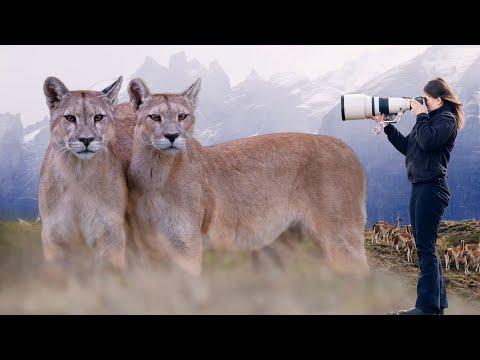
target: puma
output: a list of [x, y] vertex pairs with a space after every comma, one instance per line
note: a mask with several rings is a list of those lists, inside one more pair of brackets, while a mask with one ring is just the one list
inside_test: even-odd
[[[102, 91], [70, 91], [58, 78], [50, 77], [44, 81], [44, 91], [50, 112], [50, 123], [51, 137], [41, 169], [39, 189], [39, 205], [42, 224], [42, 242], [46, 263], [63, 268], [72, 263], [76, 251], [72, 250], [78, 245], [82, 246], [92, 253], [97, 261], [104, 261], [120, 270], [125, 268], [126, 225], [125, 220], [128, 197], [126, 181], [129, 157], [122, 155], [122, 143], [116, 139], [114, 109], [122, 81], [122, 77]], [[119, 124], [120, 129], [128, 129], [127, 125]]]
[[364, 245], [364, 230], [366, 219], [366, 177], [360, 161], [352, 150], [340, 140], [329, 136], [294, 133], [282, 133], [251, 137], [205, 147], [192, 137], [195, 121], [195, 114], [200, 88], [200, 78], [181, 94], [152, 94], [142, 79], [133, 79], [127, 87], [136, 119], [131, 161], [128, 172], [129, 204], [135, 242], [150, 258], [169, 259], [188, 272], [197, 275], [201, 272], [202, 251], [206, 246], [229, 249], [258, 249], [270, 244], [291, 225], [300, 224], [308, 230], [330, 266], [335, 270], [365, 274], [369, 272]]

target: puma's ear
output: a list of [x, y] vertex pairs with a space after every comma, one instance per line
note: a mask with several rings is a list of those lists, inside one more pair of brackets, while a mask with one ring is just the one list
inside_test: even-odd
[[121, 75], [115, 82], [103, 90], [102, 91], [104, 97], [113, 105], [117, 104], [117, 97], [122, 85], [123, 78]]
[[62, 81], [55, 77], [49, 77], [45, 80], [43, 88], [46, 97], [46, 101], [49, 109], [53, 109], [58, 106], [58, 104], [69, 92], [69, 91]]
[[142, 79], [137, 78], [131, 80], [128, 86], [128, 91], [130, 99], [135, 111], [144, 103], [147, 98], [151, 96], [151, 94], [146, 84]]
[[191, 86], [182, 93], [182, 95], [187, 97], [190, 101], [192, 101], [194, 107], [196, 107], [198, 102], [198, 94], [200, 90], [201, 86], [201, 78], [198, 78]]

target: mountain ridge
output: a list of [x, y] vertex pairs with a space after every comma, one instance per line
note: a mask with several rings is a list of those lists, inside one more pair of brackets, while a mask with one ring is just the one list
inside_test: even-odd
[[[195, 59], [189, 59], [184, 51], [172, 55], [167, 66], [161, 65], [152, 57], [146, 57], [141, 65], [127, 78], [141, 77], [146, 81], [153, 92], [181, 92], [199, 77], [203, 78], [196, 118], [195, 136], [205, 145], [268, 133], [292, 132], [322, 133], [340, 138], [356, 151], [368, 175], [368, 192], [367, 211], [370, 222], [382, 217], [391, 220], [398, 214], [405, 216], [405, 200], [408, 196], [408, 185], [401, 155], [394, 152], [384, 139], [374, 138], [370, 133], [373, 123], [362, 121], [344, 122], [340, 120], [338, 103], [341, 95], [349, 90], [375, 93], [382, 96], [421, 95], [422, 82], [430, 76], [423, 68], [422, 58], [432, 62], [436, 56], [450, 63], [451, 58], [463, 51], [469, 52], [468, 64], [457, 64], [466, 67], [455, 83], [460, 93], [468, 97], [466, 105], [468, 131], [460, 133], [458, 143], [453, 151], [457, 153], [458, 164], [454, 163], [451, 170], [465, 172], [464, 180], [453, 177], [451, 186], [477, 186], [475, 177], [480, 175], [469, 167], [473, 154], [480, 152], [480, 147], [475, 145], [479, 126], [473, 126], [472, 121], [478, 121], [478, 100], [480, 96], [476, 84], [480, 83], [480, 58], [474, 59], [473, 55], [480, 49], [467, 47], [444, 49], [440, 46], [429, 48], [418, 56], [386, 70], [379, 67], [368, 72], [367, 76], [360, 70], [369, 64], [364, 58], [342, 64], [337, 71], [312, 79], [289, 72], [278, 73], [264, 79], [254, 70], [244, 80], [233, 86], [228, 75], [218, 61], [212, 61], [206, 66]], [[36, 200], [40, 167], [49, 138], [49, 119], [47, 118], [21, 129], [21, 114], [0, 114], [0, 131], [10, 128], [11, 145], [17, 152], [11, 157], [9, 147], [4, 147], [3, 163], [10, 162], [10, 167], [4, 167], [0, 177], [0, 183], [5, 186], [0, 194], [0, 218], [36, 218], [38, 212]], [[466, 206], [448, 214], [469, 217], [478, 215], [467, 198]], [[400, 191], [392, 191], [376, 178], [383, 176], [380, 169], [386, 169], [392, 174], [387, 176]], [[405, 134], [412, 125], [412, 115], [407, 113], [397, 127]], [[128, 95], [124, 90], [119, 97], [119, 102], [128, 101]], [[0, 135], [0, 145], [4, 146], [9, 143]], [[345, 67], [352, 69], [348, 74], [343, 72]], [[353, 88], [362, 81], [367, 81], [358, 88]], [[357, 71], [359, 79], [352, 78]]]

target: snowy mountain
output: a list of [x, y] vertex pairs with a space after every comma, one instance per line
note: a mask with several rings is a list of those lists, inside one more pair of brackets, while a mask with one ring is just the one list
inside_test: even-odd
[[[333, 105], [340, 94], [355, 84], [369, 80], [382, 71], [382, 66], [366, 61], [366, 55], [345, 65], [350, 71], [347, 75], [342, 74], [343, 69], [313, 80], [290, 72], [276, 74], [265, 80], [254, 70], [240, 83], [231, 88], [229, 78], [218, 62], [214, 61], [208, 67], [201, 64], [195, 59], [188, 60], [184, 51], [172, 56], [167, 67], [161, 65], [151, 58], [147, 58], [142, 66], [129, 78], [140, 77], [146, 81], [154, 92], [178, 92], [190, 85], [198, 77], [202, 77], [202, 91], [200, 92], [196, 126], [197, 136], [203, 144], [209, 144], [243, 137], [276, 132], [291, 131], [316, 133], [324, 115]], [[375, 69], [365, 74], [361, 72], [373, 64]], [[121, 100], [128, 100], [127, 94], [121, 94]]]
[[22, 180], [23, 188], [25, 197], [24, 202], [29, 212], [33, 217], [37, 212], [37, 203], [39, 175], [44, 155], [50, 140], [49, 120], [46, 116], [42, 121], [33, 124], [25, 128], [24, 133], [24, 140], [23, 147], [24, 151], [25, 171]]
[[[418, 56], [392, 69], [361, 87], [354, 89], [350, 93], [362, 93], [374, 96], [415, 96], [422, 95], [424, 86], [431, 78], [442, 77], [455, 89], [463, 102], [466, 115], [466, 127], [459, 132], [453, 152], [449, 169], [449, 183], [452, 194], [451, 204], [445, 212], [446, 218], [461, 219], [480, 216], [480, 210], [477, 205], [480, 200], [480, 168], [471, 165], [477, 162], [480, 146], [478, 141], [480, 133], [479, 119], [480, 61], [480, 46], [433, 46]], [[341, 121], [339, 98], [336, 106], [326, 114], [319, 132], [340, 138], [353, 148], [358, 155], [367, 172], [368, 184], [367, 214], [370, 224], [382, 218], [392, 221], [399, 214], [405, 221], [409, 221], [408, 210], [410, 188], [405, 169], [404, 156], [395, 150], [383, 133], [375, 137], [370, 133], [375, 124], [373, 121]], [[396, 127], [405, 135], [409, 133], [414, 124], [415, 118], [411, 113], [406, 113]]]
[[20, 114], [13, 115], [8, 114], [0, 114], [0, 218], [13, 219], [20, 218], [35, 218], [38, 212], [38, 181], [41, 164], [50, 136], [48, 126], [49, 122], [47, 118], [24, 129], [21, 122]]
[[360, 56], [343, 64], [340, 68], [330, 72], [312, 81], [307, 82], [304, 87], [298, 90], [303, 102], [300, 106], [309, 111], [309, 116], [321, 127], [324, 115], [336, 105], [341, 95], [356, 90], [370, 81], [379, 77], [387, 71], [400, 63], [402, 58], [408, 57], [408, 54], [399, 54], [389, 49], [373, 52], [366, 52]]
[[23, 142], [23, 127], [20, 118], [20, 114], [15, 115], [7, 113], [5, 114], [0, 114], [0, 214], [7, 214], [19, 199], [22, 193], [22, 185], [19, 179], [23, 174], [25, 168]]
[[[465, 99], [468, 128], [460, 134], [454, 153], [460, 160], [452, 164], [452, 185], [467, 189], [466, 185], [478, 188], [479, 175], [469, 165], [480, 152], [478, 141], [479, 102], [480, 96], [480, 47], [451, 47], [439, 46], [430, 48], [420, 55], [393, 68], [388, 68], [399, 61], [394, 55], [379, 57], [367, 54], [341, 65], [338, 71], [331, 72], [313, 80], [289, 72], [276, 74], [267, 79], [263, 78], [254, 70], [241, 82], [232, 88], [228, 75], [216, 60], [205, 66], [195, 59], [190, 59], [182, 52], [172, 56], [167, 66], [161, 65], [148, 56], [142, 65], [130, 76], [125, 78], [125, 83], [135, 77], [143, 78], [154, 92], [178, 92], [184, 90], [198, 77], [202, 77], [202, 85], [197, 112], [196, 137], [205, 145], [248, 136], [287, 131], [317, 133], [320, 126], [320, 132], [339, 137], [355, 149], [367, 171], [369, 191], [368, 205], [369, 219], [384, 217], [391, 219], [399, 212], [404, 219], [408, 218], [404, 213], [408, 187], [402, 157], [393, 150], [384, 137], [374, 137], [369, 133], [374, 124], [370, 122], [341, 122], [338, 105], [341, 94], [348, 92], [362, 92], [374, 95], [391, 96], [420, 95], [424, 83], [433, 76], [432, 66], [444, 72], [438, 74], [453, 82], [461, 97]], [[24, 129], [21, 124], [20, 115], [0, 114], [0, 188], [0, 218], [36, 218], [38, 211], [37, 197], [39, 172], [44, 153], [49, 141], [49, 122], [47, 118]], [[472, 199], [480, 200], [474, 197], [451, 211], [451, 216], [459, 214], [458, 218], [477, 214]], [[90, 85], [88, 89], [101, 89], [112, 83], [116, 79], [104, 79]], [[405, 134], [412, 125], [412, 119], [406, 116], [398, 126]], [[392, 193], [391, 186], [385, 186], [377, 179], [383, 179], [396, 185], [399, 190]], [[128, 95], [124, 91], [120, 96], [119, 102], [128, 101]], [[453, 170], [462, 167], [462, 177], [456, 177]], [[457, 197], [465, 196], [466, 192], [455, 191]]]

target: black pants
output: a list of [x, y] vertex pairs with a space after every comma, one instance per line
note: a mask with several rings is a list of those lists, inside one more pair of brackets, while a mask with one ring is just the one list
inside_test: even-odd
[[425, 183], [416, 183], [412, 184], [412, 190], [410, 202], [410, 218], [415, 239], [420, 270], [419, 280], [417, 286], [417, 300], [415, 306], [424, 309], [437, 311], [448, 307], [443, 269], [440, 258], [437, 252], [436, 247], [437, 233], [440, 221], [446, 207], [448, 206], [450, 198], [450, 192], [446, 179], [433, 182]]

